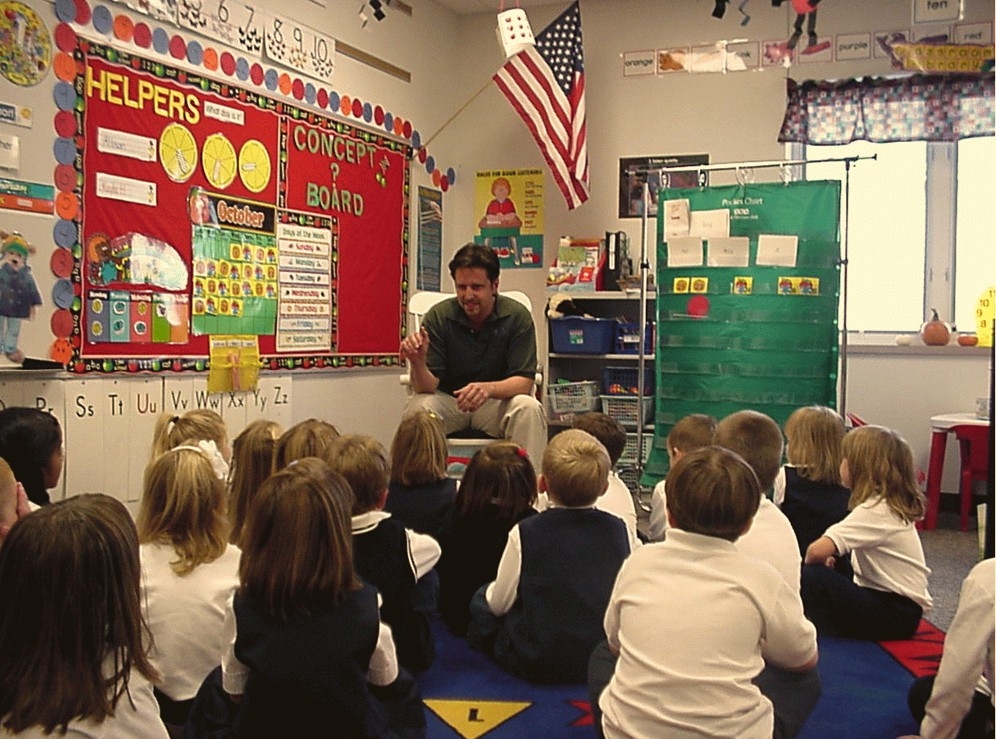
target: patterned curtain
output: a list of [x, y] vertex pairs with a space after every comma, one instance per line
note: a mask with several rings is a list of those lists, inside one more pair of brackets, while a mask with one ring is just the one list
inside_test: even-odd
[[900, 78], [869, 78], [838, 81], [788, 81], [788, 106], [778, 138], [779, 142], [795, 142], [820, 145], [845, 144], [855, 140], [865, 140], [878, 143], [901, 141], [956, 141], [960, 139], [994, 134], [994, 76], [989, 74], [984, 76], [968, 75], [917, 75]]

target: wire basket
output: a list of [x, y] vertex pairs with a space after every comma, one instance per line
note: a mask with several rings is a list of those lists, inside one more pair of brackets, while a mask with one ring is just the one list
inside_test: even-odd
[[[637, 466], [637, 433], [627, 433], [627, 440], [623, 451], [617, 463], [617, 467], [620, 469]], [[643, 433], [642, 440], [642, 462], [645, 464], [649, 458], [653, 443], [654, 437], [652, 432]]]
[[602, 412], [614, 418], [623, 426], [633, 426], [646, 424], [651, 416], [653, 404], [653, 396], [601, 395], [600, 397], [602, 408]]
[[[622, 367], [610, 366], [603, 368], [603, 393], [609, 395], [638, 395], [639, 370], [635, 367]], [[654, 395], [654, 375], [652, 367], [644, 367], [644, 395]]]
[[552, 419], [563, 421], [572, 421], [576, 414], [599, 410], [599, 383], [592, 381], [584, 381], [572, 383], [553, 383], [547, 386], [547, 394]]

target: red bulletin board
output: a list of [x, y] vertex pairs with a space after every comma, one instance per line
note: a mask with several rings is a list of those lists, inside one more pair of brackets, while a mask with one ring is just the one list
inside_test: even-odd
[[[395, 365], [404, 317], [408, 240], [409, 145], [293, 105], [256, 91], [221, 82], [87, 40], [79, 40], [74, 55], [77, 65], [75, 109], [80, 236], [75, 248], [73, 358], [68, 366], [76, 372], [207, 369], [209, 335], [196, 333], [211, 322], [189, 320], [203, 286], [194, 273], [202, 268], [206, 228], [219, 228], [209, 239], [225, 255], [227, 242], [234, 260], [258, 252], [263, 263], [217, 263], [223, 273], [255, 270], [260, 280], [280, 268], [280, 282], [253, 282], [258, 295], [273, 298], [264, 312], [270, 323], [257, 319], [245, 332], [258, 334], [263, 366], [271, 369]], [[325, 233], [329, 268], [304, 292], [328, 301], [321, 309], [331, 338], [320, 351], [280, 351], [273, 331], [265, 327], [295, 314], [284, 302], [291, 265], [310, 261], [281, 252], [277, 233], [289, 223], [306, 241], [312, 233]], [[107, 295], [132, 301], [120, 314], [134, 319], [147, 301], [169, 304], [187, 317], [187, 331], [135, 332], [110, 336], [93, 323]], [[242, 313], [218, 324], [236, 334]], [[150, 249], [158, 260], [149, 267]], [[177, 261], [187, 273], [178, 277]], [[107, 242], [115, 244], [113, 260]]]

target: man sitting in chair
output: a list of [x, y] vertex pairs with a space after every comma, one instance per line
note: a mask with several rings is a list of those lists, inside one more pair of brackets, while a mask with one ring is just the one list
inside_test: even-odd
[[448, 266], [456, 288], [456, 296], [435, 305], [424, 316], [420, 331], [409, 335], [401, 343], [401, 354], [409, 363], [410, 383], [414, 393], [407, 403], [406, 414], [422, 408], [441, 417], [446, 435], [469, 428], [487, 435], [514, 441], [525, 449], [537, 468], [547, 441], [547, 425], [543, 407], [533, 394], [537, 361], [536, 339], [533, 318], [524, 305], [498, 293], [500, 266], [497, 255], [490, 247], [469, 243], [459, 249]]

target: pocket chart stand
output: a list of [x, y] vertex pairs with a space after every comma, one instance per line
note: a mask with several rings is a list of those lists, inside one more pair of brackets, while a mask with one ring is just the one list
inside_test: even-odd
[[[687, 413], [704, 412], [719, 418], [740, 409], [753, 408], [770, 414], [780, 425], [798, 405], [820, 403], [846, 413], [847, 321], [848, 198], [851, 164], [875, 156], [826, 159], [760, 161], [661, 167], [657, 214], [656, 331], [654, 350], [656, 373], [655, 436], [650, 457], [646, 462], [638, 455], [638, 505], [647, 510], [641, 494], [662, 479], [668, 469], [665, 439], [673, 424]], [[709, 266], [707, 237], [703, 238], [701, 266], [670, 267], [665, 236], [666, 202], [687, 199], [689, 211], [728, 211], [730, 237], [746, 237], [750, 245], [747, 266]], [[791, 266], [756, 263], [760, 235], [795, 236], [799, 248]], [[737, 185], [686, 188], [664, 188], [669, 172], [698, 172], [703, 183], [707, 171], [737, 171]], [[648, 293], [650, 229], [648, 207], [643, 208], [640, 260], [641, 325], [646, 325], [646, 297]], [[794, 182], [806, 164], [840, 162], [845, 165], [844, 182]], [[780, 168], [782, 182], [753, 184], [753, 169]], [[641, 342], [638, 375], [642, 395], [646, 356]], [[838, 296], [844, 308], [838, 332]], [[650, 203], [649, 185], [644, 185], [644, 204]], [[791, 356], [802, 369], [787, 368]], [[642, 444], [643, 428], [637, 428], [637, 445]]]

